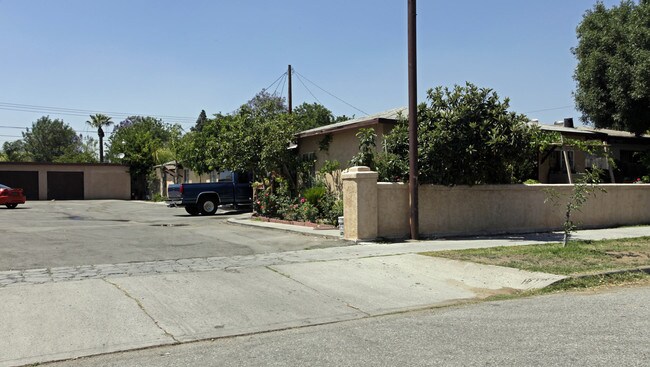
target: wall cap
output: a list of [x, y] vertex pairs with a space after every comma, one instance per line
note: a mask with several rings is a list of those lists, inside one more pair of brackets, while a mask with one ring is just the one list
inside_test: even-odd
[[370, 170], [370, 168], [365, 166], [354, 166], [356, 167], [351, 167], [342, 172], [342, 176], [341, 176], [343, 180], [350, 180], [354, 179], [361, 180], [378, 180], [378, 173]]

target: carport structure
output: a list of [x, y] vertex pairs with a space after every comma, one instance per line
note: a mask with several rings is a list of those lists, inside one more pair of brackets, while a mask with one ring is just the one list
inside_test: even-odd
[[127, 200], [131, 198], [131, 190], [130, 177], [127, 166], [116, 164], [92, 164], [58, 163], [14, 162], [0, 162], [0, 182], [11, 187], [23, 188], [28, 200], [73, 200], [96, 199], [120, 199]]

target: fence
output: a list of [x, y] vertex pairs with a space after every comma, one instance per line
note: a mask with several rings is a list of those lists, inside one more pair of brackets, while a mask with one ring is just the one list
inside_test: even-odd
[[[461, 235], [476, 235], [546, 231], [561, 229], [564, 219], [564, 205], [573, 189], [573, 184], [551, 185], [545, 184], [523, 185], [484, 185], [451, 187], [432, 185], [422, 185], [419, 189], [419, 225], [420, 235], [426, 237]], [[352, 240], [369, 240], [379, 238], [405, 238], [409, 236], [409, 192], [407, 184], [377, 182], [377, 174], [366, 167], [353, 167], [343, 174], [345, 233], [344, 238]], [[581, 224], [580, 228], [600, 228], [627, 225], [650, 224], [650, 184], [603, 184], [604, 192], [597, 191], [571, 219]], [[554, 189], [559, 195], [559, 207], [545, 200], [549, 195], [544, 189]]]

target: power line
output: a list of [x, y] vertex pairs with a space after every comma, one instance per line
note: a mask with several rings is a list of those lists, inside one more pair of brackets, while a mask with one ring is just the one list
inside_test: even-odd
[[573, 105], [569, 105], [567, 106], [563, 106], [559, 107], [549, 108], [524, 112], [524, 114], [539, 112], [543, 112], [548, 111], [566, 109], [575, 107]]
[[272, 96], [276, 96], [277, 94], [277, 92], [281, 85], [283, 86], [286, 79], [287, 74], [286, 72], [281, 76], [282, 80], [276, 85], [276, 87], [272, 95]]
[[324, 89], [312, 81], [305, 77], [294, 69], [295, 73], [299, 76], [303, 78], [321, 90], [333, 97], [352, 108], [364, 114], [365, 115], [369, 115], [368, 113], [354, 106]]
[[[282, 86], [280, 90], [280, 99], [282, 98], [286, 82], [288, 78], [289, 77], [283, 79], [283, 81]], [[288, 73], [287, 74], [288, 76]]]
[[162, 115], [153, 115], [137, 113], [123, 112], [100, 111], [79, 109], [58, 107], [35, 105], [10, 103], [8, 102], [0, 102], [0, 110], [7, 110], [21, 112], [27, 112], [48, 113], [73, 116], [86, 116], [98, 113], [110, 115], [119, 118], [134, 116], [148, 116], [156, 118], [172, 120], [192, 121], [196, 119], [193, 117], [180, 116]]
[[[288, 73], [286, 72], [281, 75], [272, 83], [266, 88], [262, 89], [265, 91], [268, 90], [274, 85], [282, 78]], [[277, 90], [277, 85], [276, 87], [276, 92]]]
[[301, 77], [299, 75], [295, 75], [298, 76], [298, 79], [300, 82], [306, 89], [317, 102], [322, 105], [321, 101], [318, 99], [306, 85], [303, 81]]

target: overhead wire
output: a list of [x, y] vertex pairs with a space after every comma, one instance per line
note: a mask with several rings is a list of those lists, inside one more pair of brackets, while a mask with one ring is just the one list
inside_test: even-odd
[[358, 108], [338, 97], [318, 85], [298, 72], [294, 70], [296, 74], [315, 86], [324, 92], [333, 97], [352, 108], [364, 114], [364, 115], [368, 115], [370, 114]]
[[186, 116], [158, 115], [126, 112], [104, 111], [90, 110], [70, 108], [37, 105], [21, 104], [5, 102], [0, 102], [0, 110], [5, 110], [21, 112], [27, 112], [48, 113], [60, 115], [77, 116], [86, 116], [99, 113], [109, 115], [112, 117], [120, 118], [124, 118], [132, 116], [149, 116], [166, 120], [178, 120], [184, 123], [194, 122], [195, 118]]
[[318, 103], [322, 105], [321, 101], [317, 98], [307, 86], [299, 75], [296, 74], [296, 77], [297, 75], [299, 81], [305, 88], [309, 93]]
[[524, 114], [539, 112], [551, 111], [556, 110], [566, 109], [576, 107], [572, 105], [567, 105], [569, 106], [565, 106], [550, 108], [542, 109], [524, 112]]
[[[283, 79], [282, 88], [281, 86], [280, 92], [280, 96], [279, 94], [280, 99], [282, 98], [284, 91], [284, 87], [285, 89], [286, 82], [288, 78], [288, 76], [287, 77], [287, 78]], [[288, 72], [287, 74], [288, 75]]]
[[272, 96], [276, 96], [277, 94], [277, 92], [280, 87], [280, 85], [282, 85], [287, 75], [286, 71], [281, 77], [282, 78], [280, 82], [278, 82], [274, 91], [272, 95]]
[[[269, 90], [273, 85], [274, 85], [282, 78], [288, 73], [286, 72], [281, 75], [273, 82], [266, 88], [262, 89], [265, 91]], [[276, 89], [277, 91], [277, 87], [276, 85]]]

